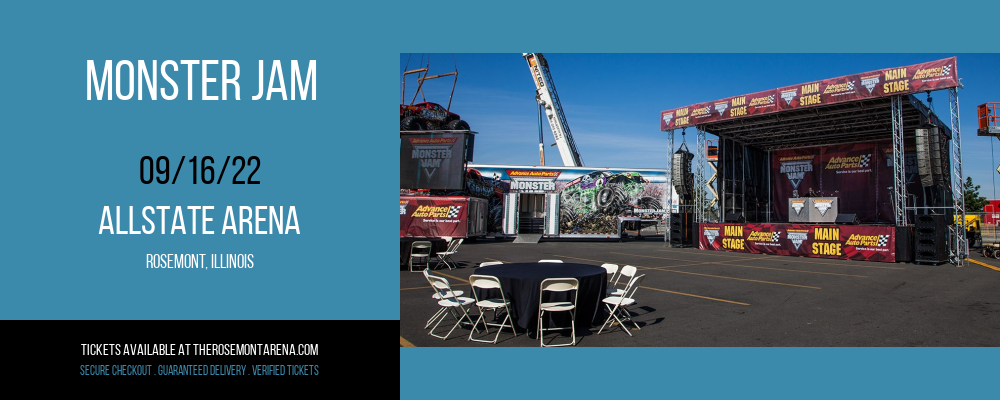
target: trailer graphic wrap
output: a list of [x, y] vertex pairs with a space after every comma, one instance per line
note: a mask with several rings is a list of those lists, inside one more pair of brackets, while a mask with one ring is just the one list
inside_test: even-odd
[[[519, 195], [541, 194], [558, 197], [558, 215], [552, 215], [557, 208], [553, 206], [546, 206], [547, 235], [564, 237], [587, 236], [616, 237], [619, 233], [619, 217], [634, 217], [657, 220], [664, 218], [666, 199], [666, 171], [649, 169], [624, 169], [581, 167], [565, 167], [468, 165], [482, 174], [484, 180], [492, 181], [492, 185], [507, 194], [504, 199], [508, 203]], [[518, 217], [515, 212], [491, 214], [490, 227], [508, 226], [502, 233], [511, 235], [516, 222], [509, 219]], [[558, 229], [553, 233], [551, 221], [553, 217], [557, 217]], [[505, 220], [492, 220], [495, 216]]]
[[[480, 198], [487, 200], [487, 232], [503, 232], [502, 226], [504, 211], [503, 195], [510, 190], [510, 183], [501, 181], [497, 176], [484, 176], [477, 170], [472, 167], [466, 170], [464, 189], [460, 190], [431, 190], [423, 191], [425, 195], [436, 196], [463, 196]], [[400, 194], [412, 194], [407, 190], [402, 190]]]
[[605, 171], [595, 171], [580, 177], [568, 183], [561, 191], [560, 224], [559, 234], [617, 234], [617, 216], [637, 216], [645, 211], [649, 214], [662, 214], [661, 193], [648, 193], [656, 196], [645, 195], [650, 182], [637, 172], [612, 173]]

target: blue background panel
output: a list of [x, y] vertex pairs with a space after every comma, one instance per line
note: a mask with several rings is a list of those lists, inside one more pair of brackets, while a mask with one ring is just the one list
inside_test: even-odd
[[[996, 52], [998, 44], [982, 31], [992, 26], [998, 6], [969, 1], [878, 4], [860, 1], [841, 2], [834, 7], [805, 2], [740, 3], [602, 2], [348, 2], [247, 2], [220, 4], [200, 2], [139, 3], [5, 3], [0, 10], [3, 43], [0, 141], [0, 319], [398, 319], [398, 278], [390, 226], [395, 192], [396, 137], [386, 115], [398, 98], [400, 52], [756, 52]], [[427, 371], [428, 361], [490, 359], [502, 369], [552, 371], [552, 378], [523, 385], [518, 393], [566, 394], [554, 380], [585, 380], [586, 397], [614, 392], [649, 397], [993, 397], [988, 372], [997, 349], [566, 349], [543, 353], [536, 349], [400, 349], [400, 397], [431, 398], [426, 382], [442, 382]], [[85, 101], [85, 68], [87, 60], [234, 59], [241, 64], [242, 101]], [[219, 227], [224, 205], [296, 205], [301, 236], [97, 235], [102, 206], [213, 205]], [[142, 185], [137, 178], [140, 156], [195, 156], [257, 155], [262, 161], [258, 186], [212, 185]], [[249, 101], [256, 90], [256, 60], [318, 60], [318, 101]], [[254, 253], [254, 270], [145, 270], [144, 254], [161, 252]], [[448, 379], [452, 393], [473, 393], [477, 379]], [[542, 367], [555, 353], [565, 368]], [[637, 391], [619, 388], [620, 383], [648, 385]], [[498, 399], [507, 392], [487, 391]], [[460, 368], [459, 378], [474, 371]]]

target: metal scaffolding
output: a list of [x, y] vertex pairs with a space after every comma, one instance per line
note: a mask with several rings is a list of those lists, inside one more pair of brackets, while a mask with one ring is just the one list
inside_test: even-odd
[[718, 161], [708, 161], [708, 166], [712, 168], [712, 175], [708, 179], [706, 183], [707, 190], [714, 196], [708, 204], [709, 211], [713, 214], [711, 218], [715, 219], [720, 213], [716, 211], [719, 206], [719, 195], [714, 185], [717, 180], [719, 173], [717, 165]]
[[[881, 96], [812, 107], [794, 107], [780, 112], [712, 120], [695, 125], [697, 137], [692, 206], [694, 222], [705, 223], [726, 216], [727, 210], [747, 212], [746, 186], [740, 184], [748, 178], [759, 179], [762, 172], [746, 170], [747, 148], [767, 152], [768, 164], [773, 166], [772, 151], [858, 143], [872, 143], [879, 150], [891, 139], [892, 155], [886, 154], [893, 171], [892, 189], [886, 190], [887, 183], [879, 182], [877, 201], [881, 201], [884, 193], [891, 192], [888, 201], [892, 203], [892, 219], [896, 227], [913, 229], [910, 218], [916, 215], [938, 211], [953, 212], [954, 221], [948, 221], [950, 228], [940, 236], [948, 235], [949, 261], [961, 266], [969, 256], [964, 189], [965, 182], [962, 168], [961, 139], [958, 91], [959, 86], [940, 90], [948, 90], [950, 105], [950, 126], [930, 108], [912, 94]], [[950, 186], [921, 186], [922, 193], [908, 194], [907, 180], [919, 175], [911, 157], [911, 172], [907, 173], [906, 140], [915, 141], [915, 128], [930, 124], [939, 128], [940, 140], [951, 140], [950, 155], [944, 159], [945, 148], [941, 148], [941, 163], [951, 164]], [[736, 153], [711, 165], [711, 179], [706, 179], [706, 136], [708, 132], [724, 140], [737, 141], [743, 148], [743, 157]], [[770, 165], [766, 171], [767, 208], [763, 215], [754, 216], [754, 221], [773, 221], [773, 195], [771, 186], [776, 170]], [[879, 223], [887, 223], [891, 218], [880, 209], [874, 219]], [[757, 203], [762, 203], [760, 187], [753, 187]], [[722, 206], [718, 215], [711, 215], [717, 203]], [[951, 205], [947, 204], [947, 190], [951, 191]], [[722, 182], [717, 189], [712, 184], [717, 178]], [[916, 199], [922, 199], [923, 206], [916, 205]], [[742, 162], [740, 172], [734, 169]]]
[[896, 226], [907, 226], [905, 205], [906, 199], [905, 160], [904, 153], [905, 149], [904, 142], [904, 134], [902, 112], [902, 96], [891, 96], [891, 110], [892, 128], [893, 150], [892, 154], [893, 160], [894, 179], [893, 194], [894, 215]]
[[952, 235], [953, 240], [948, 243], [952, 246], [953, 264], [960, 265], [968, 258], [969, 252], [967, 239], [965, 235], [966, 215], [964, 193], [964, 179], [962, 169], [961, 140], [959, 109], [959, 101], [957, 88], [952, 88], [947, 91], [949, 92], [952, 138], [951, 142], [952, 192], [955, 220], [956, 218], [955, 230]]
[[697, 165], [694, 178], [693, 191], [694, 189], [695, 223], [709, 222], [706, 219], [705, 210], [707, 202], [706, 196], [705, 161], [706, 163], [705, 144], [705, 132], [699, 125], [697, 128], [697, 139], [696, 143], [697, 151]]
[[[891, 101], [896, 96], [890, 96], [857, 101], [853, 103], [832, 105], [816, 108], [784, 111], [776, 115], [753, 116], [741, 119], [713, 122], [701, 126], [706, 132], [724, 138], [737, 138], [741, 144], [763, 150], [780, 150], [849, 143], [860, 143], [887, 140], [891, 140], [892, 124]], [[912, 95], [903, 95], [900, 114], [905, 126], [914, 127], [920, 125], [923, 119], [927, 119], [926, 111]], [[932, 116], [932, 122], [945, 128], [947, 123]]]
[[671, 234], [671, 219], [674, 190], [672, 175], [672, 159], [674, 151], [674, 138], [675, 130], [672, 129], [668, 131], [667, 139], [668, 143], [666, 184], [667, 188], [666, 200], [664, 203], [666, 212], [664, 213], [666, 226], [665, 225], [664, 240], [665, 246], [670, 246]]

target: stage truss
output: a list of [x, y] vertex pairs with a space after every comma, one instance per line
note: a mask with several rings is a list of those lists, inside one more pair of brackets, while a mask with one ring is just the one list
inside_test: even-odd
[[969, 252], [967, 239], [965, 233], [966, 215], [964, 193], [964, 178], [962, 170], [961, 140], [959, 110], [959, 100], [957, 88], [948, 89], [951, 120], [951, 129], [953, 133], [951, 142], [952, 164], [952, 188], [953, 202], [955, 209], [955, 216], [959, 218], [952, 235], [954, 239], [951, 244], [953, 252], [959, 264], [968, 258]]
[[[919, 126], [922, 118], [936, 124], [950, 140], [951, 190], [956, 224], [951, 228], [949, 246], [951, 263], [959, 265], [965, 263], [969, 253], [964, 224], [965, 218], [959, 109], [957, 87], [948, 90], [951, 119], [948, 125], [912, 94], [884, 97], [745, 118], [697, 125], [697, 155], [695, 175], [694, 217], [696, 222], [718, 222], [724, 213], [720, 210], [706, 211], [709, 202], [705, 188], [708, 183], [705, 174], [705, 133], [733, 140], [746, 146], [756, 147], [769, 152], [779, 150], [839, 144], [892, 140], [894, 173], [893, 204], [896, 226], [909, 225], [907, 211], [917, 212], [917, 207], [906, 206], [904, 127]], [[672, 155], [675, 129], [667, 129], [668, 145]], [[665, 241], [669, 243], [670, 216], [667, 212], [667, 230]], [[670, 185], [668, 199], [672, 199], [674, 187]], [[722, 202], [712, 201], [713, 207], [722, 207]], [[770, 203], [770, 187], [767, 195]], [[668, 171], [671, 164], [668, 157]]]
[[665, 245], [669, 246], [671, 238], [671, 221], [673, 210], [674, 187], [673, 182], [672, 158], [674, 151], [674, 132], [670, 130], [670, 134], [667, 137], [669, 151], [667, 154], [667, 171], [666, 175], [667, 189], [666, 205], [665, 205], [667, 212], [664, 213], [666, 227], [665, 225], [664, 239]]

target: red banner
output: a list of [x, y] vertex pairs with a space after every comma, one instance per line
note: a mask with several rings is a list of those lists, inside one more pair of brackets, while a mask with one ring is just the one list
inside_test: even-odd
[[400, 196], [400, 237], [440, 237], [444, 236], [465, 238], [467, 234], [468, 198], [462, 197], [437, 197], [415, 196]]
[[699, 229], [699, 248], [703, 250], [720, 250], [724, 251], [856, 260], [886, 262], [896, 262], [895, 227], [873, 226], [782, 224], [729, 224], [701, 223]]
[[918, 64], [832, 78], [745, 95], [736, 96], [710, 102], [699, 103], [661, 112], [660, 129], [666, 130], [777, 112], [880, 97], [958, 87], [956, 57], [950, 58]]
[[788, 221], [788, 198], [806, 197], [811, 191], [818, 197], [835, 197], [839, 199], [839, 212], [856, 214], [862, 223], [893, 222], [892, 210], [879, 209], [881, 204], [891, 204], [892, 168], [887, 162], [882, 146], [892, 143], [859, 143], [776, 151], [772, 155], [773, 182], [772, 187], [772, 209], [778, 221]]
[[772, 206], [776, 221], [789, 221], [787, 198], [801, 198], [808, 194], [810, 189], [817, 191], [823, 190], [820, 182], [822, 163], [821, 157], [822, 153], [819, 147], [777, 151], [772, 154]]

